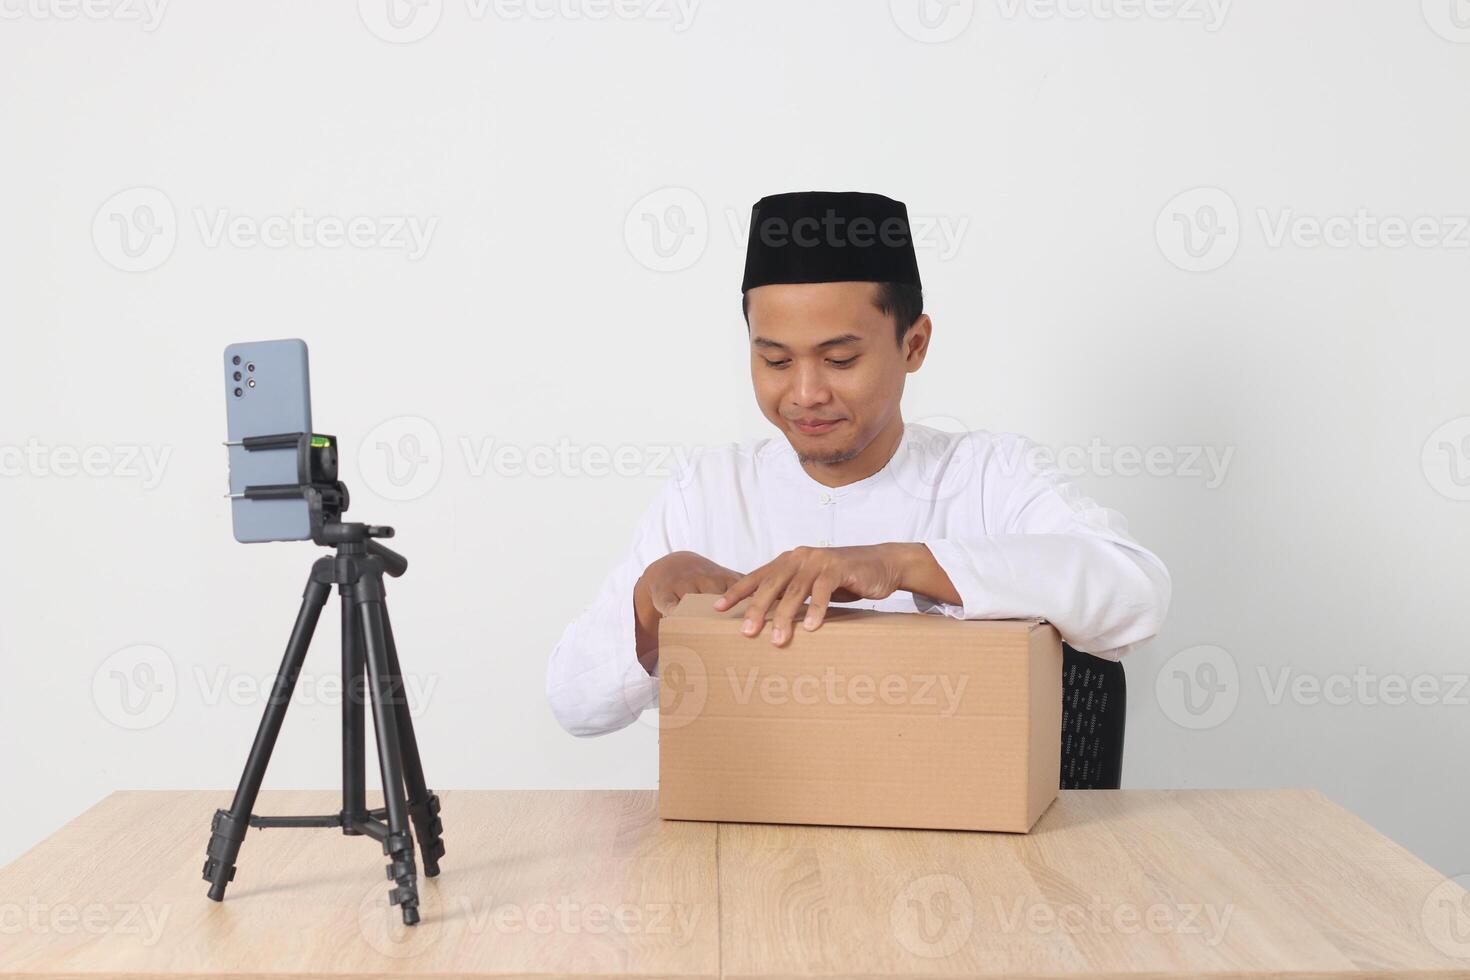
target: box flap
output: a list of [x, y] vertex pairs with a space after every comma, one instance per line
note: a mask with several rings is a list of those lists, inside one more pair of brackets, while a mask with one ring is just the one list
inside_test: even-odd
[[[1044, 624], [1042, 619], [963, 620], [931, 613], [906, 613], [854, 608], [831, 604], [828, 609], [821, 628], [866, 622], [870, 624], [880, 623], [888, 626], [948, 629], [955, 628], [1028, 632]], [[742, 619], [750, 600], [743, 599], [727, 610], [719, 611], [713, 607], [718, 594], [689, 593], [685, 595], [674, 610], [665, 618], [718, 621]], [[769, 611], [765, 619], [772, 618]]]

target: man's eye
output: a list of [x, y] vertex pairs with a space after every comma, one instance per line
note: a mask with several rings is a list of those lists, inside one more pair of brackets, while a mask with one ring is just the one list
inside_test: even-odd
[[[859, 358], [855, 355], [845, 359], [828, 359], [828, 363], [839, 368], [845, 368], [849, 366]], [[781, 369], [786, 367], [789, 363], [790, 359], [773, 360], [762, 358], [766, 365], [774, 369]]]

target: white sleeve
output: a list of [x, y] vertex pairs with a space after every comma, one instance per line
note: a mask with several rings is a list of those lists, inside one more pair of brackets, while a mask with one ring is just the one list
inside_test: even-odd
[[634, 535], [630, 551], [607, 576], [591, 606], [585, 607], [564, 630], [549, 659], [545, 691], [553, 714], [564, 729], [578, 737], [600, 735], [626, 727], [658, 699], [657, 673], [650, 675], [637, 660], [633, 596], [635, 584], [649, 564], [674, 551], [689, 550], [689, 520], [683, 494], [684, 478], [675, 472], [645, 512]]
[[973, 535], [938, 537], [923, 541], [956, 588], [963, 604], [934, 603], [932, 608], [956, 619], [1041, 618], [1053, 623], [1064, 640], [1077, 650], [1117, 661], [1134, 646], [1156, 635], [1166, 615], [1171, 593], [1171, 578], [1161, 559], [1129, 537], [1123, 516], [1085, 497], [1053, 467], [1037, 465], [1034, 444], [1019, 439], [1004, 451], [995, 451], [977, 462], [979, 478], [961, 492], [965, 497], [957, 506], [981, 510], [961, 524], [985, 529]]

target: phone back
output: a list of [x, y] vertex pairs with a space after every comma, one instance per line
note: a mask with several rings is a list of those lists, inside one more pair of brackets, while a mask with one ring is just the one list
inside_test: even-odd
[[[223, 363], [227, 412], [228, 441], [237, 442], [245, 437], [312, 431], [307, 346], [299, 338], [234, 344], [225, 349]], [[309, 511], [305, 499], [252, 500], [232, 498], [233, 531], [237, 541], [305, 540], [310, 537]], [[253, 451], [232, 445], [229, 449], [229, 490], [235, 494], [252, 485], [293, 484], [298, 481], [297, 456], [295, 449]]]

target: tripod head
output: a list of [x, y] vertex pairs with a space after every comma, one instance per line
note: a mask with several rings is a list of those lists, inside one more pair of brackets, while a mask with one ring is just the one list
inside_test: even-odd
[[[378, 557], [383, 561], [385, 573], [393, 577], [402, 576], [407, 568], [407, 559], [372, 539], [392, 537], [395, 533], [393, 527], [336, 521], [319, 523], [313, 511], [313, 539], [316, 543], [337, 548], [339, 554], [348, 553], [360, 545], [365, 552]], [[346, 488], [338, 482], [341, 488], [345, 499]]]

